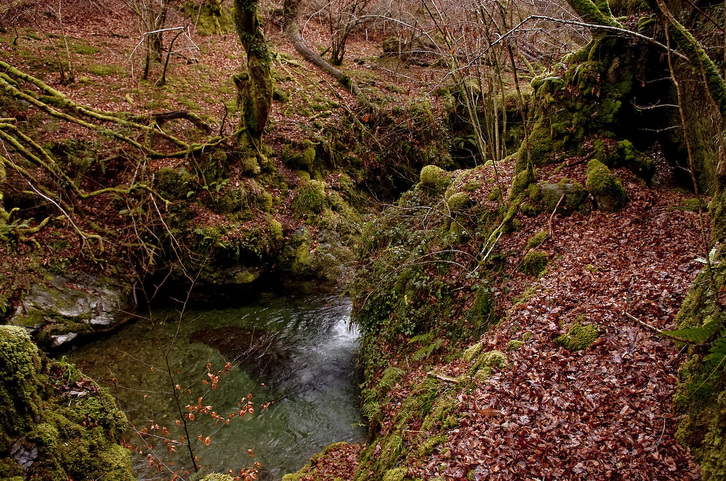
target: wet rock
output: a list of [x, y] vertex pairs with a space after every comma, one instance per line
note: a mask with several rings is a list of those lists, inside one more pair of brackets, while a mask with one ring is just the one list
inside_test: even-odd
[[10, 324], [24, 327], [33, 335], [43, 348], [59, 348], [75, 340], [82, 334], [108, 330], [126, 320], [128, 316], [124, 314], [130, 298], [130, 287], [119, 282], [102, 276], [85, 275], [73, 278], [69, 276], [49, 276], [45, 282], [34, 285], [24, 297], [10, 320]]

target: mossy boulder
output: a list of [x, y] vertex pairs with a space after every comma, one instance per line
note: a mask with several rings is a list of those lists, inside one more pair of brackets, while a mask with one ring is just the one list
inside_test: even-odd
[[130, 300], [130, 287], [116, 280], [102, 276], [86, 275], [71, 276], [46, 274], [46, 282], [36, 284], [22, 297], [20, 307], [10, 319], [9, 324], [20, 326], [28, 329], [36, 340], [43, 348], [54, 349], [71, 342], [79, 337], [96, 331], [109, 329], [123, 322], [127, 318], [122, 313]]
[[394, 468], [386, 471], [383, 477], [383, 481], [403, 481], [407, 474], [407, 468], [403, 467]]
[[481, 352], [483, 347], [483, 343], [479, 342], [474, 344], [465, 350], [461, 358], [465, 361], [470, 361], [476, 358]]
[[480, 354], [473, 365], [469, 368], [469, 372], [473, 374], [476, 380], [482, 381], [489, 377], [492, 373], [494, 368], [501, 368], [505, 367], [507, 363], [507, 359], [505, 354], [498, 350], [493, 350], [480, 353]]
[[184, 168], [175, 169], [167, 167], [163, 167], [156, 172], [155, 177], [155, 183], [158, 193], [167, 200], [173, 200], [186, 199], [189, 193], [193, 188], [194, 177]]
[[584, 324], [580, 321], [578, 321], [570, 326], [570, 327], [566, 333], [554, 339], [554, 343], [572, 351], [583, 350], [590, 346], [600, 334], [600, 328], [595, 324]]
[[627, 193], [618, 178], [611, 172], [609, 168], [597, 159], [593, 159], [588, 164], [586, 185], [587, 189], [593, 197], [599, 209], [610, 212], [616, 211], [622, 209], [627, 203], [629, 199]]
[[441, 168], [435, 165], [428, 165], [423, 167], [420, 173], [420, 186], [426, 190], [435, 193], [444, 193], [446, 189], [451, 183], [451, 179], [448, 173]]
[[16, 326], [0, 326], [0, 393], [0, 402], [2, 406], [0, 410], [0, 449], [7, 450], [15, 437], [30, 430], [39, 412], [39, 392], [42, 382], [38, 377], [43, 365], [40, 352], [24, 329]]
[[233, 481], [234, 479], [229, 475], [223, 474], [213, 473], [208, 475], [207, 475], [200, 481]]
[[547, 253], [539, 250], [532, 250], [525, 255], [520, 266], [520, 270], [525, 274], [537, 277], [541, 276], [547, 267], [548, 261]]
[[303, 183], [295, 189], [292, 205], [293, 210], [297, 216], [304, 218], [314, 215], [320, 214], [327, 205], [327, 198], [325, 190], [325, 183], [320, 181], [311, 180], [311, 181]]
[[559, 213], [569, 213], [575, 211], [579, 211], [583, 212], [587, 210], [587, 198], [588, 192], [580, 183], [572, 181], [568, 179], [563, 179], [556, 184], [550, 183], [542, 183], [539, 197], [544, 205], [545, 211], [551, 213], [557, 208]]
[[465, 192], [456, 192], [446, 199], [448, 206], [451, 211], [462, 211], [468, 209], [471, 205], [471, 201], [469, 195]]
[[0, 475], [5, 478], [35, 479], [41, 481], [53, 481], [61, 479], [110, 479], [122, 481], [131, 481], [135, 479], [131, 470], [131, 452], [118, 444], [127, 424], [126, 417], [118, 408], [109, 393], [81, 375], [70, 363], [50, 361], [40, 352], [24, 329], [16, 326], [0, 326], [0, 402], [4, 403], [0, 415]]

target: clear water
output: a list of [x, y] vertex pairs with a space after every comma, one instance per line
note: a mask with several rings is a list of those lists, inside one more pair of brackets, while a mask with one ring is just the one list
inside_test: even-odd
[[[158, 461], [152, 469], [145, 454], [134, 457], [138, 479], [169, 479], [172, 472], [192, 471], [189, 453], [183, 447], [168, 455], [163, 438], [178, 440], [184, 434], [176, 421], [180, 418], [172, 394], [172, 385], [178, 385], [183, 404], [196, 405], [199, 397], [204, 396], [202, 403], [228, 419], [214, 423], [212, 417], [198, 414], [189, 424], [195, 452], [206, 472], [236, 472], [257, 462], [263, 465], [263, 479], [277, 479], [302, 467], [312, 455], [334, 441], [359, 442], [365, 437], [358, 406], [355, 387], [354, 353], [358, 340], [358, 331], [350, 323], [350, 301], [325, 295], [281, 295], [271, 292], [257, 295], [240, 307], [187, 312], [179, 323], [179, 314], [172, 310], [153, 312], [152, 319], [135, 322], [112, 336], [83, 347], [69, 356], [84, 372], [110, 388], [136, 430], [155, 425], [169, 432], [151, 440], [155, 452], [166, 467], [158, 472]], [[221, 377], [214, 391], [210, 388], [207, 366], [210, 362], [212, 375], [223, 369], [228, 361], [232, 368]], [[229, 413], [238, 413], [240, 404], [245, 404], [250, 393], [255, 413], [229, 419]], [[133, 445], [142, 445], [137, 435], [130, 433], [126, 439]], [[199, 434], [204, 439], [209, 436], [209, 447], [198, 441]], [[166, 369], [164, 354], [168, 350], [170, 370]]]

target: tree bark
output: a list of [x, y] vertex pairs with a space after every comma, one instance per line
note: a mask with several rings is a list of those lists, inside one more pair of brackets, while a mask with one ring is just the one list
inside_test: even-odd
[[272, 103], [273, 87], [271, 72], [271, 58], [266, 40], [261, 28], [257, 12], [258, 0], [235, 0], [235, 22], [240, 39], [247, 56], [247, 71], [235, 76], [234, 80], [237, 87], [242, 105], [242, 117], [240, 127], [245, 130], [249, 138], [256, 147], [260, 145], [262, 134], [267, 123]]
[[298, 22], [298, 17], [300, 0], [285, 0], [283, 7], [283, 18], [285, 33], [295, 48], [305, 60], [312, 63], [325, 72], [334, 78], [342, 85], [356, 95], [360, 93], [359, 89], [348, 75], [334, 67], [319, 54], [305, 45], [300, 36]]

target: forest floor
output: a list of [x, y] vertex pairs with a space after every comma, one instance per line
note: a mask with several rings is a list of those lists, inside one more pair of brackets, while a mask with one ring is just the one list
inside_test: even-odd
[[[501, 239], [497, 250], [521, 253], [509, 258], [509, 279], [497, 289], [501, 322], [483, 337], [484, 349], [504, 351], [509, 363], [471, 391], [463, 390], [458, 396], [459, 426], [446, 431], [448, 437], [430, 456], [406, 467], [410, 478], [466, 479], [471, 471], [474, 479], [592, 479], [699, 480], [699, 467], [674, 438], [679, 418], [672, 404], [678, 369], [684, 360], [684, 349], [633, 319], [637, 319], [658, 329], [675, 329], [675, 316], [702, 265], [695, 258], [704, 256], [698, 214], [683, 207], [690, 196], [674, 188], [667, 164], [659, 163], [658, 182], [649, 187], [626, 171], [619, 171], [631, 201], [622, 212], [522, 217], [523, 230]], [[212, 37], [193, 36], [177, 41], [191, 50], [170, 62], [169, 85], [160, 89], [138, 79], [138, 57], [133, 77], [129, 70], [129, 56], [141, 39], [133, 14], [108, 2], [72, 2], [74, 8], [63, 11], [63, 28], [72, 45], [76, 83], [60, 86], [57, 73], [47, 73], [44, 80], [79, 102], [110, 111], [144, 111], [192, 109], [217, 122], [218, 129], [230, 132], [236, 120], [234, 114], [224, 123], [224, 104], [233, 110], [235, 95], [231, 77], [240, 67], [241, 50], [234, 32]], [[292, 98], [285, 104], [276, 103], [267, 139], [278, 152], [288, 143], [303, 140], [310, 119], [295, 112], [318, 97], [351, 106], [356, 102], [343, 90], [305, 64], [271, 24], [267, 31], [277, 50], [293, 61], [280, 60], [275, 64], [286, 79], [279, 84]], [[59, 41], [60, 25], [50, 12], [39, 11], [34, 22], [27, 18], [19, 23], [17, 45], [11, 45], [16, 32], [10, 27], [0, 37], [0, 54], [7, 62], [36, 71], [52, 72], [57, 58], [67, 61]], [[350, 65], [358, 78], [385, 85], [406, 104], [441, 78], [442, 71], [418, 69], [398, 73], [364, 60], [380, 56], [378, 44], [360, 39], [348, 46]], [[360, 446], [340, 446], [318, 460], [314, 472], [302, 479], [352, 479]], [[516, 268], [528, 238], [543, 229], [551, 232], [542, 248], [550, 260], [546, 273], [538, 279], [526, 276]], [[598, 325], [602, 333], [592, 346], [582, 351], [567, 351], [552, 342], [572, 324], [581, 320]], [[455, 379], [466, 372], [470, 364], [457, 360], [412, 370], [394, 389], [393, 398], [403, 399], [412, 385], [432, 371]], [[564, 171], [539, 173], [555, 182], [566, 176], [584, 184], [584, 164]], [[23, 256], [16, 256], [17, 264], [3, 266], [7, 273], [22, 268]], [[511, 340], [525, 341], [517, 350], [509, 350]], [[337, 110], [332, 108], [325, 121], [334, 123]], [[48, 129], [48, 138], [69, 133]], [[383, 409], [400, 409], [395, 400]], [[408, 442], [413, 443], [417, 433], [410, 432]], [[314, 40], [315, 32], [310, 30], [306, 39]]]

